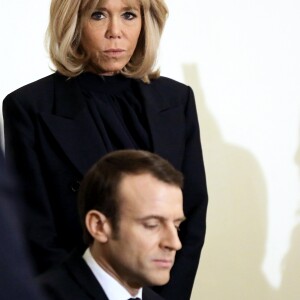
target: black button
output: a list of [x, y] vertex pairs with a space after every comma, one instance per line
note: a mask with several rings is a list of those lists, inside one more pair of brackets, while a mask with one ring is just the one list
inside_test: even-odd
[[80, 187], [80, 181], [78, 180], [76, 180], [72, 182], [70, 186], [72, 191], [74, 192], [78, 192]]

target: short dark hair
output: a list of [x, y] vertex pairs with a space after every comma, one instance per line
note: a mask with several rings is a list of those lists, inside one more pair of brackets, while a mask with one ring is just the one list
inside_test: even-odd
[[78, 200], [79, 214], [82, 226], [84, 242], [89, 245], [93, 242], [93, 238], [86, 228], [85, 223], [86, 214], [91, 210], [95, 209], [103, 213], [110, 221], [114, 230], [117, 231], [119, 218], [118, 190], [121, 181], [124, 176], [129, 175], [150, 174], [157, 179], [161, 181], [178, 187], [182, 189], [183, 185], [183, 177], [182, 173], [176, 170], [169, 162], [158, 155], [147, 151], [137, 150], [119, 150], [110, 153], [104, 156], [91, 167], [82, 180], [79, 191]]

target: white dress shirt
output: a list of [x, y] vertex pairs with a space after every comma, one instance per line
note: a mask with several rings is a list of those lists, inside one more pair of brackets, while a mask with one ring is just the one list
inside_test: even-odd
[[127, 300], [130, 298], [134, 298], [138, 297], [138, 298], [142, 299], [142, 288], [139, 289], [138, 293], [134, 296], [130, 295], [130, 293], [115, 279], [102, 268], [95, 260], [91, 254], [89, 247], [85, 252], [83, 256], [83, 258], [100, 284], [103, 289], [109, 300]]

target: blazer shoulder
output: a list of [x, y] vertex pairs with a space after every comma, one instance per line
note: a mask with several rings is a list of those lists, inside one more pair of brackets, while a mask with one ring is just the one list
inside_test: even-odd
[[181, 98], [182, 99], [188, 99], [192, 91], [191, 87], [185, 84], [170, 78], [162, 76], [158, 78], [153, 80], [148, 84], [148, 88], [152, 90], [156, 93], [168, 98], [169, 97], [175, 99]]
[[166, 77], [161, 76], [159, 78], [152, 80], [149, 84], [145, 83], [140, 83], [140, 90], [142, 94], [148, 103], [155, 106], [159, 110], [163, 110], [170, 107], [174, 107], [180, 105], [184, 105], [188, 103], [190, 99], [194, 98], [192, 89], [188, 85]]
[[25, 108], [26, 107], [30, 108], [31, 107], [41, 107], [48, 106], [52, 102], [48, 99], [53, 99], [55, 82], [55, 79], [58, 75], [55, 73], [47, 76], [25, 85], [15, 90], [6, 96], [2, 103], [4, 108], [16, 105], [20, 105]]
[[53, 84], [55, 75], [56, 74], [52, 74], [34, 81], [23, 86], [11, 92], [8, 96], [13, 95], [15, 96], [20, 95], [32, 94], [37, 92], [48, 86]]
[[166, 89], [170, 88], [178, 90], [185, 90], [190, 87], [183, 83], [167, 77], [161, 76], [159, 78], [152, 80], [151, 81], [149, 85], [153, 87], [154, 88], [166, 88]]

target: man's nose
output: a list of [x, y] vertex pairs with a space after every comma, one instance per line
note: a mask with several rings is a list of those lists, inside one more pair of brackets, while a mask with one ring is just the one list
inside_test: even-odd
[[166, 228], [164, 235], [162, 239], [162, 245], [164, 248], [168, 248], [168, 249], [177, 251], [181, 249], [182, 247], [182, 245], [178, 235], [178, 231], [176, 227], [173, 225], [171, 225]]

